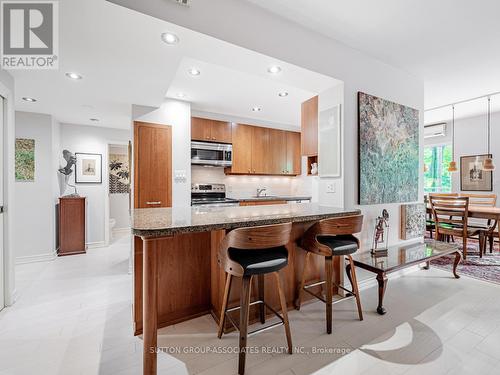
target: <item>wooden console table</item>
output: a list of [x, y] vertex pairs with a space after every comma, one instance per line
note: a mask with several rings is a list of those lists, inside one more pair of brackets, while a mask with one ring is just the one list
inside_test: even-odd
[[[354, 265], [360, 268], [376, 273], [376, 277], [378, 284], [378, 290], [379, 298], [377, 312], [381, 315], [385, 314], [386, 310], [383, 306], [383, 300], [387, 286], [387, 274], [426, 262], [425, 270], [429, 268], [430, 261], [451, 254], [455, 254], [455, 258], [453, 268], [454, 277], [458, 279], [457, 268], [458, 264], [462, 261], [462, 253], [455, 244], [448, 243], [432, 240], [425, 240], [425, 242], [414, 243], [409, 245], [389, 247], [386, 256], [373, 256], [370, 251], [365, 251], [357, 253], [353, 255]], [[349, 264], [346, 267], [347, 276], [351, 279], [351, 268]]]

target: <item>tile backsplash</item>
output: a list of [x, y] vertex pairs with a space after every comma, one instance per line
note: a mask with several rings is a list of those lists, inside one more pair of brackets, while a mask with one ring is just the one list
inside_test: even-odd
[[224, 168], [214, 167], [192, 166], [192, 173], [191, 177], [192, 183], [222, 183], [226, 185], [226, 196], [233, 198], [247, 198], [256, 195], [257, 188], [266, 188], [267, 195], [300, 196], [311, 196], [312, 187], [311, 178], [306, 176], [289, 177], [281, 176], [252, 176], [224, 175]]

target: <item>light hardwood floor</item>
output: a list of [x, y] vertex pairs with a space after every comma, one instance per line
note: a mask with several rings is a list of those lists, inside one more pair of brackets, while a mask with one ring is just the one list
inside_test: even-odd
[[[248, 339], [249, 345], [259, 352], [247, 354], [247, 374], [343, 374], [471, 374], [478, 375], [497, 374], [500, 367], [500, 287], [464, 277], [455, 281], [449, 273], [433, 269], [429, 271], [418, 271], [389, 282], [385, 303], [389, 314], [382, 316], [375, 314], [376, 290], [372, 288], [361, 292], [365, 321], [356, 320], [356, 308], [353, 299], [334, 304], [334, 323], [332, 335], [325, 335], [324, 304], [313, 303], [289, 314], [294, 346], [304, 352], [291, 355], [276, 352], [287, 344], [282, 326]], [[17, 267], [18, 303], [0, 313], [0, 375], [10, 374], [107, 375], [142, 374], [142, 340], [132, 335], [131, 304], [132, 282], [128, 271], [129, 237], [123, 237], [107, 248], [90, 250], [87, 255], [59, 258], [52, 262], [25, 265]], [[238, 344], [235, 332], [225, 335], [221, 341], [216, 338], [217, 328], [211, 316], [204, 316], [197, 319], [160, 330], [159, 346], [180, 349], [181, 353], [159, 355], [159, 374], [235, 374], [237, 369], [236, 354], [198, 352], [208, 349], [229, 351]], [[313, 349], [331, 352], [313, 354]], [[197, 353], [185, 353], [191, 349]]]

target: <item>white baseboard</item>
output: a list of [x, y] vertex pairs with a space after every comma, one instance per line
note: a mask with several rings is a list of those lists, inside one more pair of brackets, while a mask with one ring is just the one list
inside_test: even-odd
[[105, 241], [100, 241], [96, 242], [86, 243], [87, 250], [88, 249], [92, 249], [106, 247], [106, 245]]
[[131, 232], [131, 228], [130, 227], [126, 227], [124, 228], [113, 228], [112, 231], [114, 233], [118, 233], [116, 234], [123, 233], [129, 233]]
[[38, 262], [53, 261], [56, 257], [57, 259], [57, 252], [55, 249], [53, 252], [49, 253], [27, 256], [16, 257], [16, 262], [15, 260], [16, 265], [31, 263]]
[[[415, 265], [415, 266], [410, 267], [388, 274], [387, 275], [388, 280], [396, 279], [401, 277], [407, 274], [412, 273], [421, 269], [419, 265]], [[367, 289], [369, 288], [378, 286], [378, 283], [376, 279], [376, 275], [377, 274], [373, 273], [374, 277], [369, 278], [364, 280], [358, 280], [358, 288], [361, 290]]]

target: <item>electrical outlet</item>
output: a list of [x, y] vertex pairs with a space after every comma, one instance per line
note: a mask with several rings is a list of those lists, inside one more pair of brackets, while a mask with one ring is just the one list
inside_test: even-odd
[[187, 181], [186, 171], [184, 170], [175, 170], [174, 173], [174, 181], [177, 183], [186, 183]]
[[327, 184], [326, 188], [326, 192], [329, 193], [335, 193], [335, 184], [333, 183], [329, 183], [331, 184]]

